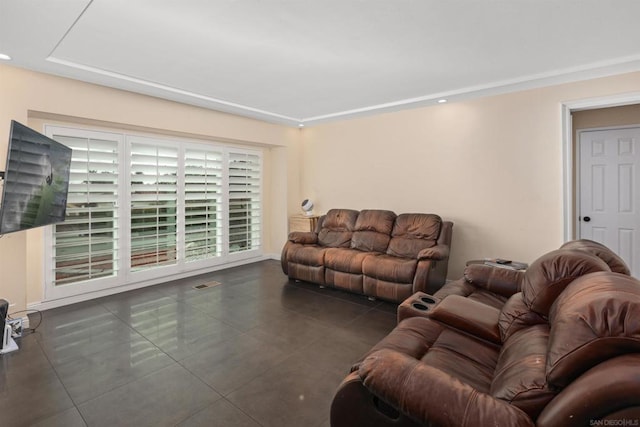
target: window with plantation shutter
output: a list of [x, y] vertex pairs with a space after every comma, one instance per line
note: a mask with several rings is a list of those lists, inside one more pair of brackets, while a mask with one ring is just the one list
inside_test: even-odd
[[185, 261], [193, 261], [217, 257], [222, 254], [222, 215], [223, 155], [222, 151], [209, 151], [197, 149], [186, 149], [184, 159], [185, 226]]
[[118, 270], [119, 233], [118, 226], [118, 177], [119, 173], [118, 160], [119, 143], [117, 134], [110, 140], [106, 134], [99, 137], [79, 137], [61, 134], [53, 134], [52, 138], [72, 149], [69, 190], [65, 222], [53, 226], [54, 233], [53, 250], [53, 284], [57, 285], [116, 275]]
[[52, 299], [66, 298], [88, 292], [102, 291], [117, 286], [147, 284], [211, 270], [227, 263], [256, 259], [261, 255], [262, 177], [262, 153], [260, 149], [233, 147], [220, 143], [180, 140], [142, 135], [45, 126], [47, 135], [73, 149], [66, 220], [50, 228], [52, 233], [45, 234], [45, 297]]
[[161, 265], [168, 265], [177, 263], [177, 214], [178, 202], [177, 197], [178, 153], [177, 148], [158, 146], [150, 143], [132, 142], [130, 156], [130, 192], [131, 196], [130, 219], [130, 243], [131, 253], [130, 258], [132, 272]]
[[228, 159], [228, 175], [229, 219], [228, 223], [229, 243], [229, 252], [233, 253], [257, 249], [260, 247], [261, 225], [261, 158], [256, 154], [230, 151]]

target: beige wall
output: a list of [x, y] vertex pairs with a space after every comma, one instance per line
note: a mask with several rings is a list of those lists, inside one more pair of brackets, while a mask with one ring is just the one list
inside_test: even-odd
[[637, 91], [640, 87], [640, 72], [624, 75], [391, 113], [309, 127], [303, 131], [302, 194], [313, 199], [319, 212], [338, 207], [359, 209], [368, 208], [385, 208], [398, 212], [424, 212], [435, 213], [455, 222], [449, 278], [461, 277], [466, 259], [500, 256], [530, 262], [547, 251], [557, 248], [563, 241], [563, 183], [561, 106], [563, 102]]
[[[640, 125], [640, 104], [632, 104], [623, 106], [576, 111], [572, 113], [572, 122], [574, 132], [582, 129], [586, 129], [602, 127], [623, 126], [632, 125]], [[578, 134], [574, 133], [575, 137]]]
[[[264, 250], [265, 254], [277, 254], [286, 240], [288, 210], [294, 210], [299, 194], [298, 152], [300, 133], [298, 129], [272, 124], [100, 86], [24, 70], [0, 64], [0, 164], [4, 165], [11, 118], [42, 131], [43, 123], [61, 122], [92, 126], [109, 126], [216, 140], [255, 144], [264, 148], [264, 169], [265, 215]], [[43, 228], [12, 234], [0, 238], [0, 269], [3, 278], [0, 282], [0, 296], [15, 304], [11, 311], [24, 309], [28, 303], [41, 302], [43, 295]]]
[[[466, 260], [486, 256], [501, 256], [530, 262], [546, 251], [557, 248], [563, 241], [561, 102], [639, 91], [640, 73], [636, 73], [355, 119], [308, 127], [302, 130], [284, 127], [135, 94], [0, 65], [0, 156], [4, 156], [11, 118], [37, 127], [53, 119], [88, 124], [160, 130], [164, 133], [251, 142], [265, 147], [265, 252], [277, 254], [285, 240], [288, 214], [299, 212], [299, 202], [309, 197], [316, 203], [316, 212], [324, 212], [332, 207], [392, 209], [396, 212], [433, 212], [455, 222], [449, 279], [460, 277]], [[15, 302], [14, 311], [42, 298], [42, 230], [4, 236], [0, 241], [0, 267], [3, 274], [0, 296]]]

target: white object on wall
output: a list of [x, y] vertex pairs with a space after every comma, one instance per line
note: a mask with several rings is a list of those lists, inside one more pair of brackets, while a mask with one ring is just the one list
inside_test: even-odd
[[312, 211], [314, 206], [312, 201], [308, 199], [306, 199], [302, 201], [301, 206], [302, 209], [308, 217], [313, 215], [313, 212]]

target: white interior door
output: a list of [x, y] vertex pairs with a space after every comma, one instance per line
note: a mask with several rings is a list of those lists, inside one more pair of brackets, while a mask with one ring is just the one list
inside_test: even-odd
[[640, 185], [638, 173], [640, 169], [640, 127], [591, 131], [583, 131], [579, 133], [580, 169], [579, 193], [580, 197], [579, 215], [580, 219], [579, 233], [581, 238], [589, 239], [602, 243], [613, 250], [625, 260], [635, 277], [640, 277], [640, 198]]

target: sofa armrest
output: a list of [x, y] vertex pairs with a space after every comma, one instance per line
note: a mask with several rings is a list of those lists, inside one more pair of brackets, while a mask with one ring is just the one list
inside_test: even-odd
[[318, 235], [314, 232], [289, 232], [288, 240], [294, 243], [305, 244], [316, 244], [318, 241]]
[[501, 343], [500, 333], [498, 323], [500, 310], [477, 301], [458, 295], [449, 295], [434, 306], [429, 312], [429, 317], [457, 329], [475, 336], [497, 344]]
[[432, 247], [421, 250], [418, 254], [417, 259], [420, 260], [424, 259], [441, 260], [446, 260], [449, 256], [449, 246], [441, 244], [439, 244]]
[[[607, 419], [612, 420], [611, 425], [638, 425], [640, 418], [637, 413], [640, 406], [640, 383], [638, 379], [638, 366], [640, 366], [640, 354], [635, 353], [624, 355], [610, 359], [590, 369], [576, 379], [560, 392], [544, 409], [538, 418], [538, 425], [552, 427], [573, 427], [589, 425], [608, 425], [594, 423], [595, 420]], [[614, 423], [613, 420], [620, 421], [626, 420], [630, 423]]]
[[494, 267], [482, 264], [471, 264], [465, 268], [464, 277], [466, 281], [478, 287], [481, 287], [496, 294], [502, 295], [507, 298], [520, 291], [521, 283], [525, 271], [519, 270], [513, 270], [504, 268]]
[[475, 389], [469, 385], [446, 373], [399, 352], [385, 349], [372, 353], [361, 363], [358, 373], [367, 389], [388, 403], [425, 425], [451, 427], [457, 426], [461, 427], [503, 425], [534, 426], [530, 418], [518, 408]]

